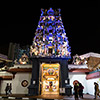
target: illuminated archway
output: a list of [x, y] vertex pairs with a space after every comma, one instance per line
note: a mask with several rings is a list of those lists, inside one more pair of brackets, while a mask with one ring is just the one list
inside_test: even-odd
[[41, 66], [42, 73], [41, 78], [41, 94], [59, 94], [59, 74], [60, 64], [58, 63], [52, 64], [46, 63], [42, 63]]

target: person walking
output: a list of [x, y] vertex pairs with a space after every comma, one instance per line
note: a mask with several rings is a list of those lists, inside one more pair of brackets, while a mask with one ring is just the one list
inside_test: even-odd
[[84, 87], [80, 82], [79, 85], [79, 97], [82, 98], [83, 98], [83, 91]]
[[95, 82], [94, 81], [94, 86], [95, 94], [94, 92], [95, 98], [93, 99], [97, 99], [97, 97], [99, 89], [99, 85]]
[[6, 95], [10, 94], [9, 93], [9, 86], [8, 82], [5, 89]]
[[74, 88], [74, 96], [75, 100], [78, 100], [78, 95], [79, 85], [78, 87], [77, 83], [75, 83]]
[[11, 93], [12, 89], [12, 84], [10, 82], [9, 90], [9, 94], [12, 94], [12, 91]]

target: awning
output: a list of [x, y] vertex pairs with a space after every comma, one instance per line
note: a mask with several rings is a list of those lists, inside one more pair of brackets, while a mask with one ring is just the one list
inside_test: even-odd
[[1, 71], [0, 74], [0, 79], [3, 80], [12, 80], [13, 76], [14, 75], [10, 73], [5, 71]]
[[91, 73], [86, 76], [87, 81], [89, 79], [97, 78], [100, 78], [100, 72], [93, 72], [95, 73]]
[[87, 64], [81, 65], [69, 64], [68, 67], [69, 70], [76, 69], [88, 69]]

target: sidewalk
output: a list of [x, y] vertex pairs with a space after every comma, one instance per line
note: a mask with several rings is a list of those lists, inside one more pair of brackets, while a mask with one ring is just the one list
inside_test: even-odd
[[[39, 100], [42, 100], [46, 99], [51, 100], [49, 99], [60, 100], [75, 100], [74, 97], [75, 96], [68, 97], [68, 96], [54, 95], [45, 95], [33, 96], [29, 96], [22, 94], [14, 94], [7, 96], [4, 94], [0, 94], [0, 98], [5, 98], [6, 98], [7, 99], [6, 100], [8, 99], [7, 98], [9, 99], [13, 98], [13, 100], [20, 99], [24, 99], [22, 100], [32, 98]], [[83, 99], [79, 98], [79, 100], [94, 100], [94, 96], [85, 94]], [[100, 100], [100, 97], [98, 97], [97, 100]], [[5, 99], [3, 99], [4, 100], [5, 100]], [[0, 100], [1, 100], [1, 99], [0, 99]]]
[[[83, 99], [79, 98], [79, 100], [95, 100], [94, 97], [93, 95], [88, 95], [86, 94], [82, 97], [85, 97]], [[75, 100], [73, 95], [72, 97], [68, 97], [67, 99], [66, 97], [62, 100]], [[100, 100], [100, 98], [99, 96], [96, 100]]]

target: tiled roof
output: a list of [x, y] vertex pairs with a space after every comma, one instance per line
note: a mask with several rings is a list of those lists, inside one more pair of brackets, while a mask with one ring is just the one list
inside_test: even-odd
[[88, 69], [87, 64], [81, 65], [79, 65], [69, 64], [68, 67], [69, 70], [74, 69]]
[[[85, 65], [80, 65], [68, 64], [68, 68], [69, 70], [72, 69], [88, 69], [87, 65], [83, 64]], [[17, 64], [19, 65], [14, 65], [14, 67], [10, 67], [10, 69], [19, 68], [32, 68], [32, 65], [23, 65]]]
[[9, 58], [6, 56], [7, 55], [2, 54], [0, 54], [0, 58], [7, 59]]
[[14, 75], [6, 71], [1, 71], [0, 74], [0, 76], [12, 76]]
[[14, 67], [10, 67], [9, 69], [20, 68], [32, 68], [32, 65], [30, 64], [20, 65], [22, 64], [15, 64]]
[[7, 56], [3, 54], [0, 54], [0, 63], [2, 63], [4, 61], [8, 62], [12, 62], [12, 60], [9, 60]]
[[90, 56], [100, 58], [100, 54], [98, 53], [91, 52], [81, 55], [80, 56], [85, 58], [92, 57]]

